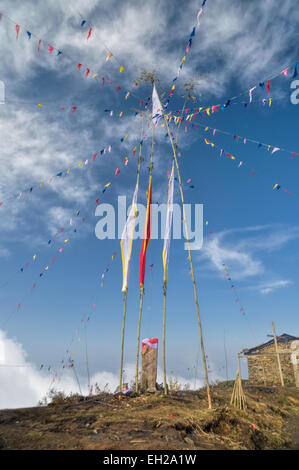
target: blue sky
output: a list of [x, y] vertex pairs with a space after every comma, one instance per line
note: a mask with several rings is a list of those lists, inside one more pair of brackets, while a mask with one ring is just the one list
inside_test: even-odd
[[[199, 2], [140, 2], [138, 9], [133, 2], [110, 2], [104, 5], [92, 0], [85, 2], [41, 2], [2, 1], [1, 11], [21, 25], [18, 42], [15, 38], [15, 27], [4, 15], [0, 24], [1, 46], [1, 80], [5, 83], [6, 103], [0, 107], [1, 139], [0, 201], [9, 199], [1, 208], [0, 265], [1, 291], [1, 322], [6, 335], [22, 344], [30, 363], [56, 365], [63, 357], [68, 342], [80, 324], [82, 316], [92, 311], [92, 304], [97, 303], [87, 328], [91, 370], [118, 373], [122, 314], [122, 276], [119, 240], [98, 240], [95, 236], [95, 199], [116, 205], [118, 195], [127, 195], [131, 201], [136, 179], [137, 154], [132, 158], [132, 148], [139, 142], [140, 118], [133, 113], [140, 100], [151, 95], [150, 84], [140, 85], [127, 101], [123, 98], [143, 69], [156, 69], [159, 79], [157, 89], [160, 94], [169, 92], [200, 6]], [[206, 226], [203, 249], [193, 252], [205, 341], [212, 378], [225, 377], [223, 343], [225, 331], [230, 377], [235, 375], [237, 353], [243, 348], [264, 342], [274, 320], [278, 333], [298, 334], [298, 208], [297, 176], [299, 152], [297, 137], [298, 107], [290, 103], [292, 71], [270, 82], [272, 107], [261, 103], [268, 94], [257, 86], [253, 102], [245, 108], [241, 100], [250, 100], [246, 90], [299, 60], [296, 48], [299, 15], [295, 0], [281, 4], [271, 0], [246, 2], [228, 1], [224, 9], [221, 1], [208, 1], [168, 110], [176, 111], [182, 107], [183, 82], [199, 77], [195, 90], [197, 97], [196, 107], [220, 103], [245, 91], [239, 102], [225, 111], [199, 118], [194, 122], [298, 153], [296, 157], [280, 151], [273, 154], [250, 143], [236, 143], [232, 136], [182, 128], [179, 141], [182, 181], [192, 178], [193, 190], [185, 182], [185, 202], [203, 203]], [[191, 278], [183, 241], [172, 241], [167, 300], [167, 368], [183, 378], [193, 380], [191, 371], [198, 358], [199, 339]], [[148, 248], [142, 337], [162, 337], [162, 240], [152, 240]], [[125, 345], [125, 364], [133, 364], [135, 359], [139, 293], [138, 272], [141, 241], [134, 242], [130, 276]], [[163, 128], [157, 131], [153, 177], [153, 202], [167, 202], [167, 173], [171, 164], [171, 150]], [[72, 170], [69, 175], [15, 200], [20, 192], [93, 155], [109, 143], [113, 149], [86, 167]], [[144, 163], [141, 174], [139, 202], [145, 203], [150, 149], [149, 138], [143, 146]], [[76, 68], [78, 61], [112, 82], [114, 87], [83, 77]], [[228, 267], [247, 315], [241, 314], [229, 284], [223, 277], [222, 262]], [[26, 29], [63, 51], [61, 56], [49, 55], [43, 42], [38, 53], [36, 38], [27, 39]], [[245, 163], [242, 168], [203, 142], [204, 136]], [[76, 348], [75, 360], [83, 377], [84, 373], [83, 340]], [[42, 279], [39, 274], [63, 245], [64, 250]], [[80, 28], [82, 17], [92, 23], [93, 33], [87, 42], [88, 26]], [[38, 252], [36, 263], [21, 274], [20, 268]], [[110, 266], [103, 289], [98, 286], [107, 262]], [[65, 227], [64, 235], [54, 240], [53, 235], [61, 226]], [[292, 193], [271, 190], [276, 183]], [[116, 55], [106, 63], [107, 48]], [[103, 195], [102, 190], [107, 181], [113, 182]], [[6, 321], [21, 301], [21, 309]], [[126, 133], [129, 137], [124, 144], [119, 141]], [[80, 218], [73, 216], [76, 209], [80, 209]], [[112, 118], [104, 109], [114, 109]], [[126, 168], [123, 163], [125, 156], [130, 159]], [[179, 203], [179, 193], [176, 187], [175, 200]], [[122, 172], [114, 178], [115, 167]], [[111, 262], [111, 254], [116, 251], [116, 258]], [[78, 106], [74, 115], [69, 109]], [[126, 68], [119, 74], [120, 64]], [[29, 291], [37, 280], [34, 292]], [[71, 217], [75, 226], [68, 225]]]

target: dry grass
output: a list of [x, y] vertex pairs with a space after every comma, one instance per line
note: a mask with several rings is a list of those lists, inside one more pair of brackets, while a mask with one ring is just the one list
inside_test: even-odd
[[[229, 405], [232, 389], [231, 384], [224, 383], [212, 388], [213, 409], [208, 411], [205, 392], [177, 391], [166, 397], [162, 395], [122, 396], [106, 394], [85, 398], [77, 396], [66, 398], [61, 396], [48, 406], [16, 410], [4, 410], [0, 412], [0, 448], [15, 449], [179, 449], [278, 449], [297, 446], [295, 433], [299, 431], [299, 389], [284, 389], [244, 388], [248, 406], [247, 411], [240, 411]], [[294, 431], [293, 438], [286, 429], [286, 424], [292, 419]]]

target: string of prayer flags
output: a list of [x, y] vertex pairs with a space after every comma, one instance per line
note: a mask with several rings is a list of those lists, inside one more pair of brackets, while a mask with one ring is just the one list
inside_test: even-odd
[[[17, 197], [12, 196], [5, 201], [0, 201], [0, 207], [5, 206], [4, 202], [8, 202], [10, 200], [17, 200], [23, 198], [23, 192], [32, 193], [34, 188], [41, 187], [45, 187], [45, 178], [41, 183], [31, 187], [19, 193]], [[52, 182], [53, 178], [65, 176], [69, 175], [71, 168], [59, 172], [49, 178], [47, 182], [50, 185]], [[77, 167], [84, 168], [88, 167], [89, 159], [86, 159], [84, 163], [81, 161], [76, 164], [74, 164], [73, 168]], [[112, 149], [112, 145], [110, 144], [100, 150], [100, 154], [102, 155], [106, 153], [106, 149], [110, 153]], [[97, 154], [98, 153], [94, 153], [91, 161], [95, 162]], [[122, 143], [129, 137], [126, 135], [120, 139]], [[111, 183], [108, 183], [104, 188], [103, 192], [105, 192], [107, 188]], [[127, 166], [128, 160], [126, 156], [124, 164]], [[133, 156], [135, 155], [136, 149], [136, 145], [133, 150]], [[144, 140], [147, 138], [144, 136]], [[142, 144], [143, 141], [139, 142]]]
[[[60, 376], [66, 368], [67, 369], [73, 367], [73, 359], [70, 355], [74, 356], [77, 352], [77, 350], [72, 348], [75, 342], [82, 343], [81, 339], [85, 333], [86, 324], [91, 320], [96, 308], [96, 305], [93, 300], [92, 302], [88, 304], [88, 312], [81, 318], [79, 326], [74, 330], [72, 337], [66, 348], [62, 358], [56, 366], [50, 365], [46, 366], [42, 363], [39, 370], [47, 368], [50, 373], [52, 377], [51, 383], [48, 392], [45, 394], [48, 395], [50, 389], [55, 381], [61, 381]], [[103, 273], [104, 276], [108, 272], [110, 267], [110, 263], [106, 263], [106, 268]], [[111, 257], [112, 261], [113, 261], [117, 253], [115, 251]], [[100, 287], [103, 287], [104, 282], [101, 283]]]
[[[14, 23], [15, 27], [16, 35], [16, 41], [19, 37], [20, 27], [15, 21], [4, 14], [1, 13], [1, 18], [4, 17], [11, 23]], [[48, 43], [48, 53], [51, 54], [55, 50], [58, 56], [62, 55], [63, 51], [54, 47]], [[83, 64], [77, 62], [71, 57], [67, 54], [63, 54], [71, 60], [71, 62], [75, 63], [79, 71], [82, 65]], [[25, 28], [28, 39], [31, 39], [33, 35], [33, 37], [38, 38], [35, 34], [27, 29]], [[87, 34], [87, 39], [89, 39], [91, 35], [93, 29], [90, 27]], [[42, 39], [39, 39], [37, 49], [40, 53], [40, 47], [43, 41]], [[113, 55], [112, 52], [109, 52], [106, 58], [106, 61], [110, 59]], [[86, 79], [91, 70], [87, 66], [85, 77]], [[124, 71], [124, 66], [120, 66], [120, 72]], [[93, 73], [93, 78], [97, 76], [96, 72]], [[122, 88], [120, 87], [115, 88], [119, 91]], [[113, 83], [109, 80], [106, 80], [111, 84]], [[101, 85], [104, 86], [104, 80]], [[81, 26], [83, 21], [86, 21], [82, 19]], [[84, 25], [86, 23], [83, 23], [83, 27]]]
[[199, 27], [200, 19], [201, 16], [203, 12], [203, 9], [205, 5], [206, 1], [203, 1], [202, 4], [201, 8], [197, 14], [196, 23], [191, 32], [189, 36], [188, 42], [185, 50], [185, 54], [181, 60], [180, 63], [177, 73], [173, 80], [172, 79], [173, 84], [171, 88], [169, 96], [164, 105], [164, 108], [167, 108], [168, 105], [171, 97], [173, 96], [173, 94], [175, 87], [175, 83], [178, 78], [179, 77], [184, 63], [186, 59], [186, 57], [192, 45], [192, 40], [195, 35], [196, 29], [196, 27]]
[[[235, 298], [235, 300], [238, 304], [240, 313], [242, 313], [242, 315], [245, 315], [245, 310], [243, 305], [240, 300], [239, 296], [237, 293], [237, 288], [235, 284], [232, 279], [228, 269], [225, 263], [223, 262], [222, 261], [222, 265], [224, 272], [224, 279], [228, 281], [230, 284], [231, 290], [233, 291]], [[212, 235], [212, 231], [210, 230], [209, 232], [209, 236], [211, 236]], [[206, 222], [206, 225], [208, 225], [208, 222]]]
[[[225, 152], [227, 157], [228, 157], [232, 160], [236, 160], [236, 157], [227, 152]], [[213, 143], [212, 148], [214, 145], [216, 149], [219, 149], [220, 149], [220, 156], [223, 154], [224, 149], [222, 149], [221, 150], [219, 146]], [[240, 161], [238, 165], [238, 167], [239, 169], [242, 165], [247, 167], [247, 165], [242, 161]], [[251, 173], [251, 177], [253, 177], [255, 173], [255, 170], [251, 170], [250, 168]], [[272, 188], [277, 190], [280, 189], [280, 187], [278, 184], [276, 187], [276, 185]], [[285, 189], [284, 192], [288, 194], [292, 194], [291, 193], [288, 189]], [[203, 138], [206, 144], [210, 144], [212, 143], [206, 140], [208, 139]], [[278, 189], [277, 188], [278, 185]]]
[[235, 295], [235, 300], [238, 304], [239, 306], [239, 310], [242, 315], [246, 315], [245, 310], [243, 306], [237, 293], [237, 289], [235, 285], [235, 283], [233, 283], [232, 279], [228, 271], [228, 269], [224, 262], [222, 264], [223, 268], [225, 272], [224, 278], [230, 283], [230, 286]]
[[[267, 148], [268, 151], [272, 149], [271, 153], [273, 154], [274, 153], [278, 151], [287, 153], [291, 154], [292, 159], [296, 154], [296, 152], [280, 147], [275, 146], [275, 145], [259, 142], [253, 139], [232, 133], [211, 127], [202, 125], [203, 124], [198, 124], [197, 123], [196, 127], [197, 131], [199, 126], [200, 127], [206, 131], [210, 131], [215, 135], [215, 130], [218, 133], [225, 135], [229, 135], [233, 137], [234, 140], [238, 143], [242, 140], [244, 145], [248, 142], [257, 145], [259, 149], [260, 148], [262, 147]], [[206, 138], [205, 140], [208, 145], [210, 143]], [[189, 125], [193, 127], [193, 123]]]
[[[64, 227], [61, 227], [60, 232], [56, 232], [53, 236], [53, 239], [57, 237], [59, 233], [63, 233], [64, 231]], [[111, 184], [111, 181], [105, 185], [103, 193]], [[76, 210], [75, 215], [76, 216], [80, 215], [80, 210]], [[52, 260], [51, 264], [53, 264], [56, 258], [56, 255]], [[68, 243], [69, 239], [65, 239], [63, 243]], [[58, 253], [62, 253], [63, 249], [61, 247], [58, 251], [60, 252]], [[85, 217], [82, 217], [81, 222], [85, 222]], [[34, 262], [37, 256], [35, 253], [33, 257]], [[26, 262], [26, 269], [29, 265], [29, 262]], [[109, 146], [107, 150], [111, 151], [111, 146]], [[20, 271], [23, 272], [25, 268], [21, 268]], [[72, 225], [72, 219], [70, 219], [70, 225]], [[48, 242], [48, 244], [51, 244], [51, 238]], [[49, 266], [46, 266], [45, 270], [48, 270]], [[40, 273], [40, 277], [42, 277], [44, 273]], [[57, 174], [57, 175], [61, 176], [62, 172]], [[99, 197], [96, 201], [97, 204], [99, 200]], [[74, 232], [78, 231], [74, 228]], [[96, 155], [95, 153], [94, 156]], [[0, 205], [2, 204], [1, 202]]]

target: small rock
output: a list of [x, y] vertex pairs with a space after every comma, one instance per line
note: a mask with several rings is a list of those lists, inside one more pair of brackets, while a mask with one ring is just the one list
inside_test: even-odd
[[188, 437], [185, 437], [184, 440], [187, 444], [191, 445], [195, 445], [194, 444], [193, 440]]

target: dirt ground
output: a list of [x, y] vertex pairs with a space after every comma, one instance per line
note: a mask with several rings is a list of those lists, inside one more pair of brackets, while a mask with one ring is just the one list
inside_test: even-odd
[[244, 386], [247, 403], [247, 411], [240, 411], [229, 405], [233, 384], [223, 383], [212, 387], [213, 410], [208, 410], [205, 390], [196, 392], [186, 391], [173, 392], [167, 397], [160, 395], [120, 396], [103, 393], [92, 397], [70, 397], [66, 399], [57, 399], [50, 405], [22, 409], [0, 410], [0, 449], [84, 449], [127, 450], [136, 449], [159, 450], [184, 450], [197, 449], [201, 450], [242, 449], [299, 449], [299, 389], [293, 388], [285, 389]]

